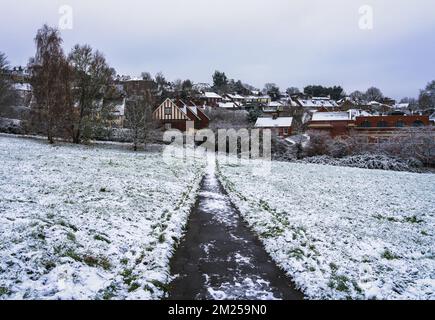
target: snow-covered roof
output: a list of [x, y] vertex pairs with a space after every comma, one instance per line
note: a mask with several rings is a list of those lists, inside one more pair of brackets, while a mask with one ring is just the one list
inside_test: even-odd
[[338, 106], [336, 102], [335, 101], [328, 98], [314, 97], [316, 98], [308, 99], [299, 99], [297, 100], [300, 105], [305, 108], [320, 107], [336, 107]]
[[238, 107], [235, 103], [231, 102], [227, 102], [225, 103], [219, 103], [219, 107], [222, 108], [229, 109], [233, 109]]
[[30, 91], [32, 90], [32, 86], [28, 83], [14, 83], [13, 85], [13, 89], [19, 91]]
[[279, 107], [283, 106], [283, 104], [277, 101], [272, 101], [268, 103], [268, 107]]
[[277, 118], [258, 118], [255, 127], [260, 128], [285, 127], [291, 127], [292, 125], [293, 118], [291, 117], [279, 117]]
[[399, 104], [395, 104], [393, 108], [396, 109], [409, 109], [410, 103], [397, 103]]
[[216, 93], [212, 92], [204, 92], [203, 96], [201, 97], [205, 98], [209, 98], [222, 99], [222, 97]]
[[350, 113], [348, 112], [317, 112], [313, 114], [312, 121], [335, 121], [350, 120]]
[[238, 94], [228, 94], [226, 95], [232, 99], [238, 99], [240, 100], [245, 98], [245, 97]]
[[116, 113], [120, 116], [124, 116], [125, 114], [126, 99], [124, 98], [122, 102], [123, 103], [118, 104], [114, 106], [115, 113]]

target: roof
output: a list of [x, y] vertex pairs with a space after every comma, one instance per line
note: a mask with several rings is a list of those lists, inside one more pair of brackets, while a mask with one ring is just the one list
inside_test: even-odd
[[238, 108], [237, 104], [236, 104], [232, 102], [227, 102], [225, 103], [219, 103], [219, 107], [222, 108], [229, 109]]
[[268, 107], [279, 107], [283, 106], [283, 104], [277, 101], [272, 101], [268, 103]]
[[204, 98], [211, 98], [222, 99], [222, 97], [216, 93], [212, 92], [203, 92], [205, 93], [201, 96]]
[[260, 128], [264, 128], [283, 127], [291, 127], [292, 125], [293, 118], [291, 117], [280, 117], [276, 118], [258, 118], [255, 127]]
[[307, 108], [314, 107], [336, 107], [338, 106], [336, 102], [335, 101], [328, 98], [324, 98], [316, 97], [315, 98], [309, 99], [299, 99], [297, 100], [299, 104], [303, 107], [309, 107]]
[[245, 97], [238, 94], [227, 94], [228, 97], [232, 99], [238, 99], [242, 100], [240, 99], [245, 99]]
[[122, 102], [123, 103], [117, 104], [114, 106], [114, 112], [118, 114], [120, 115], [118, 116], [124, 116], [125, 114], [126, 99], [124, 98]]
[[410, 105], [410, 103], [397, 103], [399, 104], [395, 104], [393, 108], [396, 109], [408, 109]]
[[14, 90], [21, 91], [30, 91], [32, 90], [32, 86], [30, 84], [26, 83], [14, 83], [13, 86]]
[[312, 121], [336, 121], [351, 120], [351, 117], [349, 112], [317, 112], [313, 114]]

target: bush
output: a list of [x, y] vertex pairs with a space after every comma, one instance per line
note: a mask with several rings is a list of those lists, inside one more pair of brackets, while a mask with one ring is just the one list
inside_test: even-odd
[[330, 156], [317, 156], [303, 159], [303, 160], [299, 162], [307, 163], [338, 166], [354, 167], [369, 169], [376, 169], [398, 171], [420, 172], [423, 165], [421, 162], [415, 159], [410, 159], [406, 160], [381, 154], [363, 154], [361, 155], [357, 155], [349, 156], [339, 159], [334, 158]]

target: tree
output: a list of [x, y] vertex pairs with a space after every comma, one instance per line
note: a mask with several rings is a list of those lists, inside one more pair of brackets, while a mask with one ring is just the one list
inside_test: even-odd
[[227, 90], [228, 84], [229, 82], [227, 77], [225, 73], [224, 72], [216, 71], [215, 72], [213, 75], [213, 88], [220, 93], [226, 92]]
[[316, 97], [321, 97], [330, 96], [330, 98], [334, 100], [338, 100], [342, 98], [345, 94], [343, 88], [340, 86], [326, 87], [319, 85], [309, 85], [304, 88], [304, 92], [306, 95], [310, 95]]
[[159, 102], [163, 102], [165, 99], [169, 97], [169, 93], [167, 89], [169, 83], [162, 72], [158, 72], [155, 77], [155, 81], [157, 88], [157, 95], [160, 97]]
[[131, 136], [133, 143], [133, 147], [134, 151], [138, 151], [139, 144], [146, 144], [149, 138], [151, 131], [157, 127], [153, 118], [153, 110], [154, 100], [151, 91], [148, 90], [140, 96], [135, 96], [127, 101], [126, 112], [126, 124]]
[[74, 70], [74, 99], [78, 108], [78, 113], [73, 122], [73, 142], [79, 144], [83, 139], [89, 139], [96, 120], [101, 116], [101, 109], [104, 98], [115, 75], [115, 71], [109, 67], [102, 53], [95, 51], [88, 45], [76, 45], [69, 55], [68, 59]]
[[256, 108], [254, 108], [250, 110], [248, 114], [248, 121], [252, 123], [256, 123], [257, 119], [262, 116], [262, 111]]
[[264, 88], [263, 91], [266, 94], [270, 96], [273, 101], [275, 101], [279, 100], [280, 96], [280, 90], [278, 86], [276, 84], [272, 83], [266, 83]]
[[153, 79], [151, 73], [147, 72], [142, 72], [141, 75], [142, 79], [148, 81], [153, 81]]
[[384, 97], [384, 96], [381, 91], [381, 90], [375, 87], [372, 87], [368, 89], [365, 94], [365, 100], [368, 102], [374, 101], [379, 102], [381, 102]]
[[31, 116], [31, 126], [35, 129], [46, 133], [49, 143], [54, 143], [54, 136], [63, 136], [72, 129], [69, 125], [72, 116], [73, 108], [71, 96], [71, 70], [61, 47], [62, 41], [58, 30], [44, 25], [37, 33], [35, 38], [36, 48], [36, 56], [30, 59], [28, 67], [31, 74], [30, 82], [33, 88], [33, 92], [36, 102], [32, 107]]
[[17, 98], [16, 92], [13, 89], [11, 81], [9, 76], [10, 68], [5, 54], [0, 51], [0, 107], [10, 106], [10, 105], [14, 104]]
[[329, 93], [328, 94], [333, 100], [337, 101], [344, 97], [345, 95], [345, 93], [342, 87], [340, 86], [333, 86], [332, 88], [328, 88]]
[[421, 109], [434, 109], [435, 107], [435, 80], [428, 83], [425, 89], [420, 91], [419, 100], [418, 102]]
[[356, 90], [350, 94], [350, 98], [353, 99], [351, 100], [357, 103], [362, 103], [365, 99], [365, 94], [363, 92]]
[[289, 87], [286, 91], [286, 92], [289, 96], [299, 94], [300, 92], [300, 90], [296, 87]]

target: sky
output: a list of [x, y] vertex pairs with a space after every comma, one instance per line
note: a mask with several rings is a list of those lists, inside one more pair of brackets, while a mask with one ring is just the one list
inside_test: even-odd
[[[225, 71], [227, 76], [261, 88], [268, 82], [276, 83], [283, 90], [291, 86], [302, 88], [309, 84], [340, 85], [349, 93], [355, 90], [365, 91], [369, 86], [377, 86], [388, 96], [397, 99], [407, 96], [415, 97], [428, 82], [435, 79], [435, 0], [157, 0], [0, 0], [0, 51], [6, 54], [11, 65], [25, 65], [35, 51], [33, 39], [37, 30], [45, 23], [56, 27], [63, 26], [61, 32], [66, 53], [77, 43], [88, 44], [104, 53], [109, 63], [120, 74], [139, 76], [143, 70], [153, 73], [163, 72], [168, 80], [189, 78], [194, 82], [212, 82], [211, 76], [215, 70]], [[59, 10], [66, 4], [68, 11]]]

